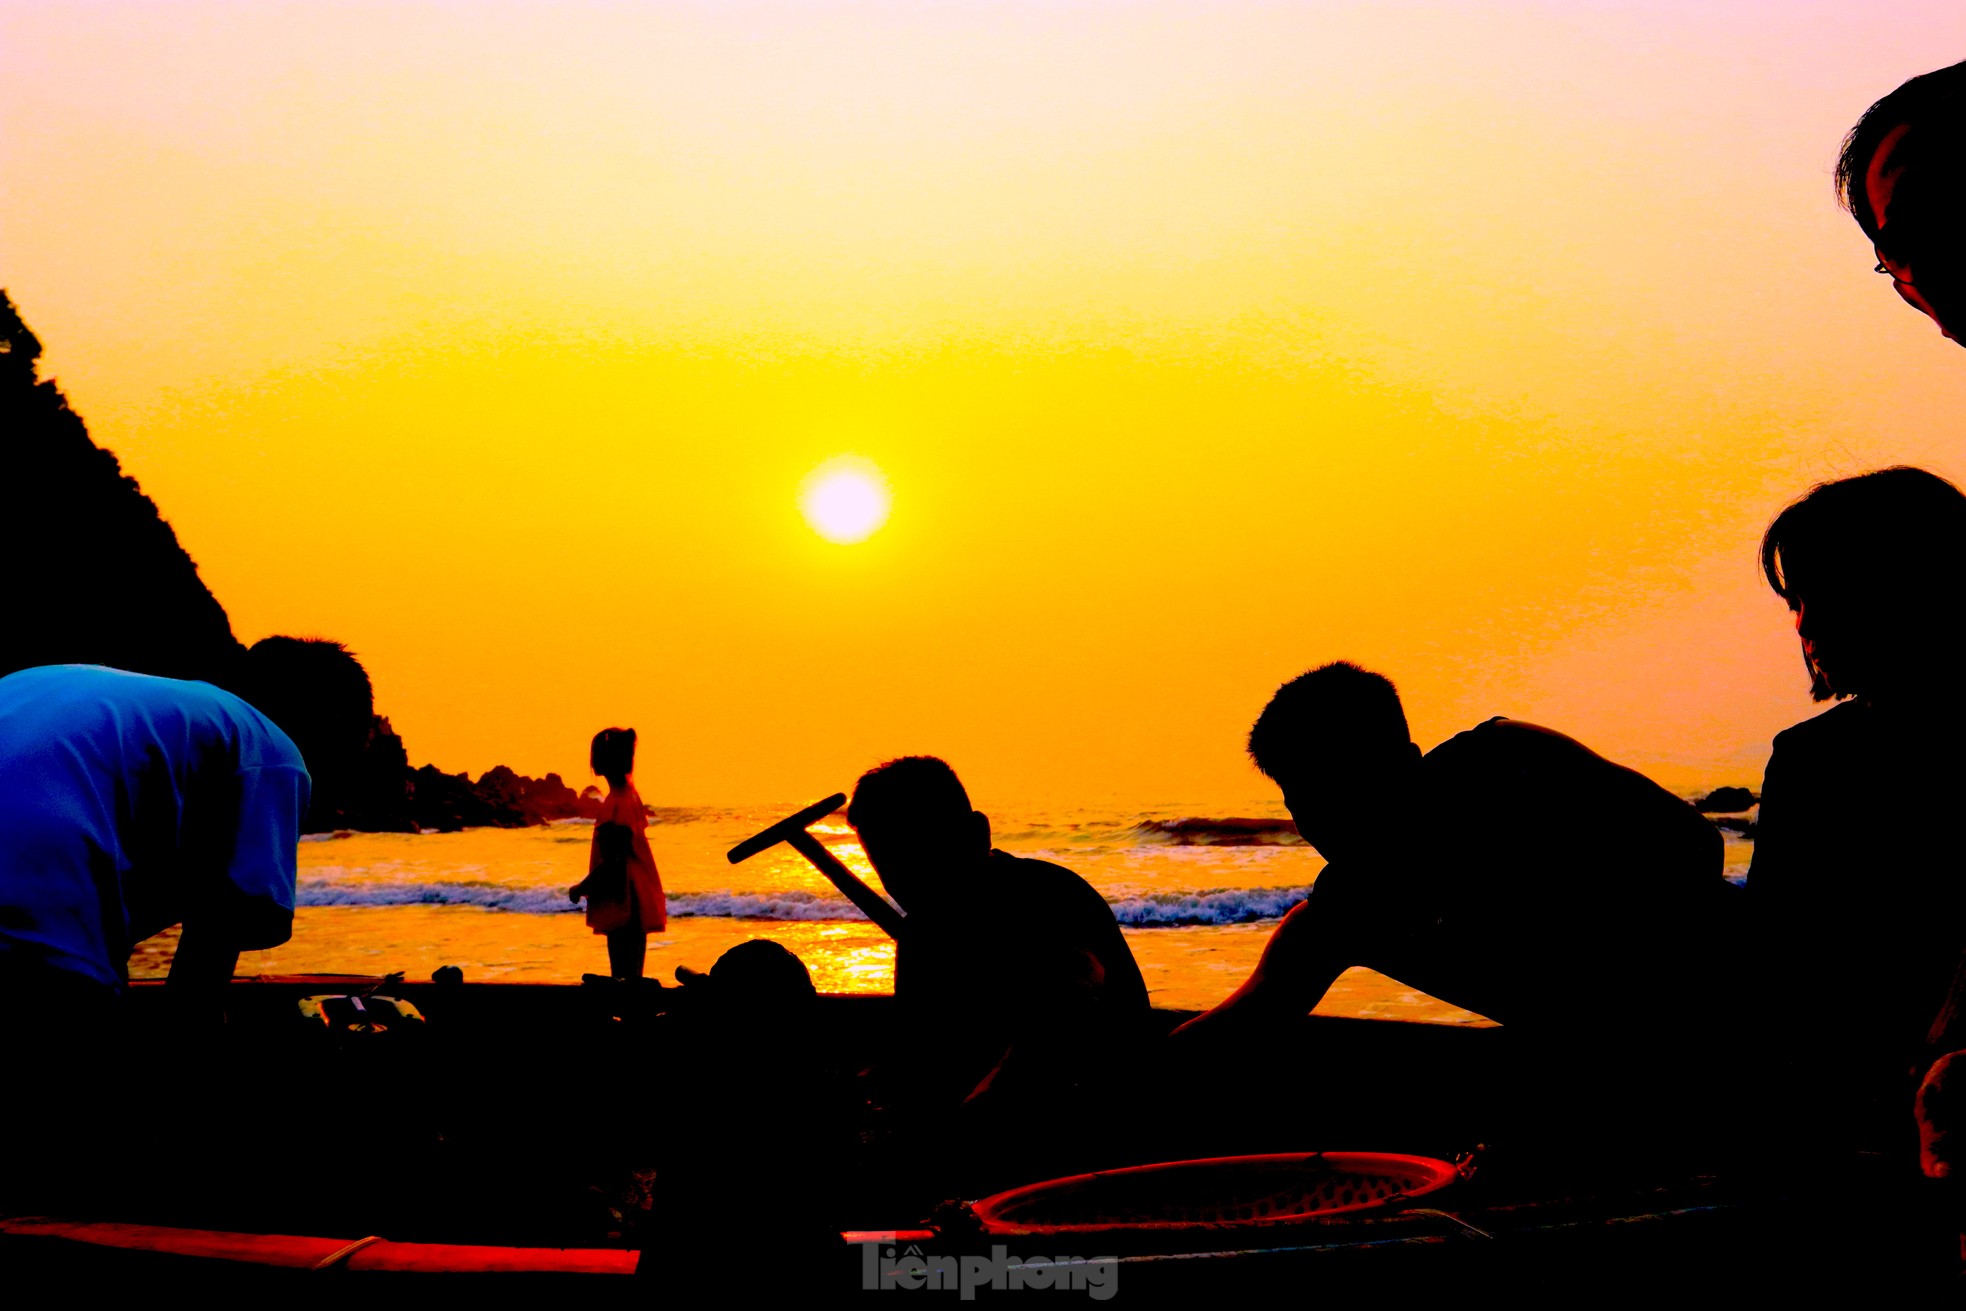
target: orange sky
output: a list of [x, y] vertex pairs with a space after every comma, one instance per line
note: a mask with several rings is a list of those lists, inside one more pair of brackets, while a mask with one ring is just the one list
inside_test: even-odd
[[[0, 4], [0, 271], [73, 403], [162, 506], [247, 641], [276, 631], [339, 637], [361, 653], [414, 759], [477, 772], [497, 762], [583, 781], [586, 737], [609, 722], [642, 730], [644, 794], [676, 802], [794, 798], [847, 786], [859, 768], [905, 750], [947, 754], [982, 799], [1229, 801], [1264, 796], [1238, 739], [1274, 684], [1313, 663], [1348, 656], [1396, 678], [1424, 745], [1498, 712], [1544, 721], [1677, 785], [1757, 779], [1771, 733], [1811, 712], [1785, 612], [1754, 575], [1756, 536], [1774, 510], [1814, 480], [1902, 460], [1966, 477], [1953, 417], [1966, 397], [1966, 357], [1895, 300], [1829, 189], [1838, 137], [1872, 97], [1966, 51], [1966, 12], [1950, 5], [1784, 4], [100, 5]], [[894, 493], [888, 526], [858, 546], [822, 542], [797, 514], [800, 482], [841, 453], [878, 464]]]

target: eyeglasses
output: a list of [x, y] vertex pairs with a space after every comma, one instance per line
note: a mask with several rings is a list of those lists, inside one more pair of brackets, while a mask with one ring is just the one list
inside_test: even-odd
[[1943, 327], [1943, 321], [1923, 292], [1916, 286], [1913, 271], [1908, 263], [1900, 263], [1893, 267], [1893, 257], [1885, 255], [1881, 249], [1873, 248], [1878, 257], [1874, 272], [1892, 277], [1894, 289], [1905, 302]]

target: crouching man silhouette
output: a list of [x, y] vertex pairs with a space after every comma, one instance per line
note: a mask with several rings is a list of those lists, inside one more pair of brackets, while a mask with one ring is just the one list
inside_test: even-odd
[[1306, 1015], [1350, 966], [1366, 966], [1438, 998], [1569, 1050], [1604, 1039], [1649, 1062], [1685, 1048], [1694, 1033], [1711, 1033], [1721, 1012], [1737, 890], [1722, 878], [1722, 836], [1690, 804], [1552, 729], [1504, 718], [1491, 719], [1424, 753], [1412, 742], [1399, 696], [1390, 680], [1343, 661], [1315, 669], [1282, 686], [1249, 731], [1249, 749], [1259, 769], [1279, 786], [1301, 835], [1328, 860], [1308, 899], [1281, 920], [1251, 977], [1231, 997], [1176, 1031], [1180, 1041], [1265, 1035]]

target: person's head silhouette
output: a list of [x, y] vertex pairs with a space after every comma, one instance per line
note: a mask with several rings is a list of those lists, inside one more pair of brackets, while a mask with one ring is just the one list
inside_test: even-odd
[[342, 804], [357, 781], [364, 752], [375, 730], [372, 682], [357, 658], [340, 643], [325, 639], [275, 636], [259, 640], [246, 653], [236, 692], [275, 723], [298, 747], [313, 781], [311, 813], [316, 819], [331, 814]]
[[1767, 581], [1793, 612], [1815, 698], [1918, 699], [1943, 691], [1952, 679], [1966, 617], [1959, 602], [1966, 591], [1966, 495], [1944, 478], [1915, 467], [1893, 467], [1819, 485], [1778, 515], [1763, 537], [1760, 562]]
[[1966, 172], [1966, 62], [1912, 78], [1870, 107], [1846, 136], [1835, 172], [1839, 197], [1874, 245], [1879, 272], [1889, 274], [1901, 297], [1937, 322], [1946, 336], [1959, 342], [1966, 334]]
[[753, 939], [730, 948], [718, 958], [706, 976], [719, 1004], [733, 1013], [761, 1015], [771, 1014], [806, 1020], [817, 995], [808, 966], [795, 954], [778, 942], [767, 939]]
[[610, 727], [597, 733], [592, 740], [590, 748], [590, 766], [595, 774], [605, 778], [613, 788], [622, 788], [633, 771], [637, 737], [633, 728]]
[[989, 856], [991, 836], [988, 818], [972, 808], [969, 797], [953, 770], [942, 760], [924, 755], [893, 759], [865, 773], [857, 783], [846, 815], [888, 892], [908, 914], [937, 914], [955, 908], [967, 875], [973, 874]]
[[1395, 819], [1400, 802], [1416, 779], [1421, 753], [1413, 743], [1396, 689], [1388, 679], [1347, 662], [1334, 662], [1289, 680], [1276, 692], [1249, 732], [1248, 749], [1258, 769], [1279, 785], [1301, 835], [1331, 861], [1366, 852], [1383, 839], [1383, 826]]

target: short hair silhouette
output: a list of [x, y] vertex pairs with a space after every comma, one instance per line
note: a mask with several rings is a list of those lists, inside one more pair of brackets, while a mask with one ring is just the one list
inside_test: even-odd
[[1277, 690], [1251, 728], [1248, 737], [1248, 752], [1259, 770], [1273, 780], [1296, 771], [1317, 742], [1333, 740], [1389, 747], [1406, 745], [1411, 736], [1397, 691], [1391, 680], [1344, 660], [1317, 667], [1286, 682]]
[[[1962, 590], [1966, 590], [1966, 493], [1935, 473], [1909, 466], [1895, 466], [1818, 485], [1775, 517], [1761, 540], [1761, 568], [1771, 588], [1795, 611], [1801, 608], [1810, 593], [1856, 595], [1934, 615], [1935, 628], [1960, 626], [1956, 615]], [[1866, 688], [1838, 686], [1813, 659], [1808, 660], [1813, 698], [1819, 701], [1864, 693]]]
[[[1935, 233], [1942, 215], [1958, 215], [1966, 195], [1966, 61], [1912, 78], [1870, 106], [1845, 137], [1834, 174], [1839, 198], [1869, 237], [1895, 258], [1910, 254], [1895, 247], [1906, 239]], [[1890, 164], [1903, 172], [1881, 229], [1865, 184], [1872, 161], [1887, 138], [1900, 126], [1909, 129], [1892, 151]], [[1892, 230], [1889, 240], [1881, 238], [1882, 227]]]
[[776, 941], [755, 938], [728, 949], [715, 961], [707, 976], [712, 994], [718, 1002], [752, 1009], [803, 1008], [817, 998], [816, 989], [809, 970], [801, 958]]
[[373, 686], [358, 658], [339, 642], [326, 639], [274, 636], [260, 640], [246, 651], [242, 689], [243, 697], [280, 727], [294, 741], [312, 773], [331, 772], [362, 751], [374, 727]]
[[637, 737], [634, 728], [611, 727], [602, 730], [593, 737], [590, 749], [590, 765], [594, 773], [608, 779], [612, 782], [626, 778], [633, 770]]
[[846, 817], [855, 830], [867, 827], [916, 829], [935, 826], [940, 821], [961, 819], [974, 811], [967, 792], [951, 767], [936, 756], [907, 756], [888, 761], [864, 773], [856, 784]]

